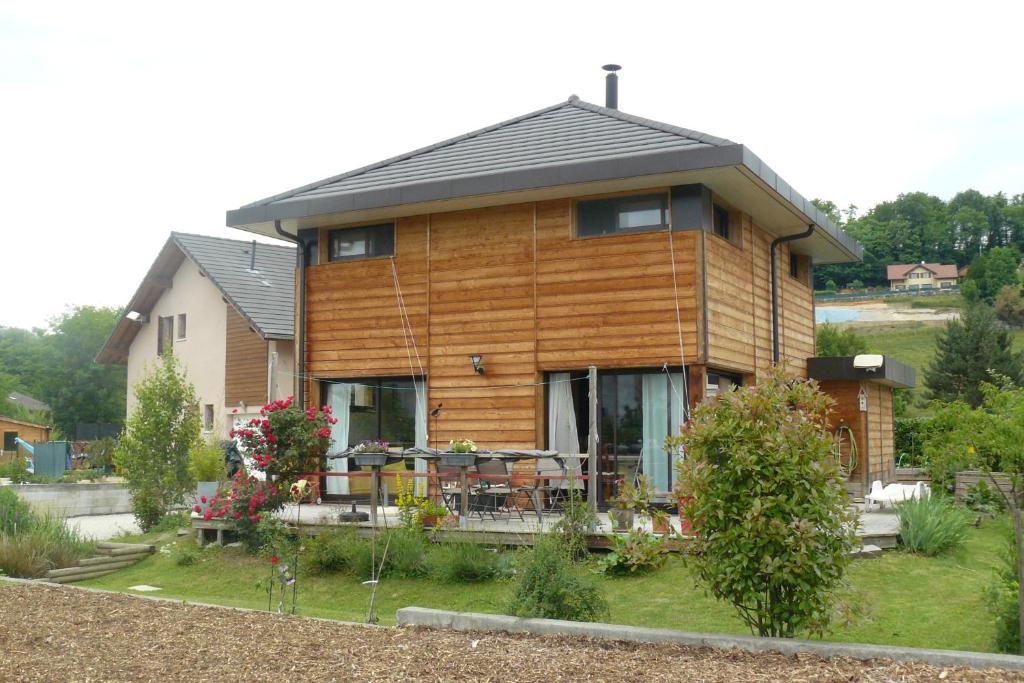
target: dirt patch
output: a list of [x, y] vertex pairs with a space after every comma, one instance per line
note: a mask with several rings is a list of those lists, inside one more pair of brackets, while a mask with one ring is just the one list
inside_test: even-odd
[[1024, 674], [936, 667], [887, 661], [862, 662], [843, 658], [824, 660], [817, 657], [716, 651], [710, 649], [600, 641], [576, 638], [462, 633], [411, 628], [369, 628], [309, 619], [140, 599], [128, 595], [93, 593], [70, 588], [0, 583], [0, 678], [6, 681], [65, 681], [208, 680], [409, 681], [644, 681], [856, 681], [1024, 681]]

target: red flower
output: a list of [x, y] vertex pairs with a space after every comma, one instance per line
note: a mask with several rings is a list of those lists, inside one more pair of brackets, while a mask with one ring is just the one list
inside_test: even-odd
[[209, 521], [212, 517], [212, 509], [207, 509], [204, 514], [202, 518], [206, 521]]
[[276, 565], [279, 561], [279, 558], [275, 555], [270, 558], [271, 563]]
[[204, 503], [204, 505], [207, 501], [207, 497], [204, 495], [200, 497], [201, 503]]
[[237, 414], [238, 410], [239, 409], [235, 408], [231, 410], [232, 414]]
[[193, 508], [196, 513], [200, 513], [202, 510], [201, 506], [197, 504]]
[[316, 431], [316, 435], [320, 438], [326, 439], [331, 437], [331, 432], [330, 428], [326, 427], [321, 427]]

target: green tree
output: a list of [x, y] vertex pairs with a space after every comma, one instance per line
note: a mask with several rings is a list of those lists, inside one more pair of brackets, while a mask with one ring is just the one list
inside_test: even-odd
[[996, 247], [978, 256], [972, 261], [967, 277], [978, 284], [980, 294], [982, 299], [989, 303], [993, 302], [1000, 289], [1006, 285], [1019, 285], [1018, 268], [1021, 258], [1015, 248], [1009, 247]]
[[134, 513], [143, 530], [148, 530], [163, 518], [174, 506], [183, 504], [194, 483], [189, 474], [189, 453], [200, 446], [200, 418], [199, 403], [192, 385], [188, 381], [173, 355], [169, 353], [163, 356], [158, 365], [150, 367], [135, 388], [136, 407], [127, 422], [125, 431], [115, 453], [115, 462], [124, 476], [132, 498]]
[[852, 356], [867, 353], [867, 342], [849, 326], [841, 330], [836, 326], [825, 322], [817, 327], [816, 342], [816, 355], [823, 357], [835, 357]]
[[118, 309], [89, 306], [77, 306], [51, 321], [52, 333], [45, 338], [50, 366], [44, 384], [43, 399], [52, 407], [54, 426], [65, 436], [73, 437], [75, 424], [79, 422], [99, 422], [120, 423], [124, 420], [126, 393], [126, 368], [122, 366], [103, 366], [93, 360], [120, 316]]
[[1024, 327], [1024, 298], [1021, 293], [1021, 287], [1014, 285], [1006, 285], [999, 289], [995, 298], [994, 311], [997, 319], [1013, 327]]
[[740, 388], [698, 408], [682, 439], [689, 457], [678, 464], [680, 492], [686, 496], [683, 509], [695, 528], [690, 557], [701, 581], [713, 595], [734, 605], [744, 621], [757, 635], [791, 637], [800, 633], [823, 633], [830, 623], [854, 545], [854, 516], [847, 508], [847, 498], [826, 416], [831, 401], [810, 382], [791, 382], [780, 366], [767, 378], [756, 386]]
[[994, 312], [989, 306], [979, 303], [967, 307], [962, 313], [961, 319], [948, 321], [943, 331], [937, 335], [935, 356], [924, 372], [929, 398], [950, 402], [962, 399], [974, 408], [982, 403], [981, 384], [990, 379], [992, 371], [1016, 383], [1020, 383], [1024, 366], [1024, 354], [1013, 351], [1009, 333], [997, 324]]

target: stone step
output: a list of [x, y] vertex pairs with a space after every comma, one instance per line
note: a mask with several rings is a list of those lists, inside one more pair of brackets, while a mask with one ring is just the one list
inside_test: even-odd
[[851, 556], [857, 559], [877, 558], [882, 554], [883, 550], [881, 547], [873, 544], [866, 544], [851, 552]]

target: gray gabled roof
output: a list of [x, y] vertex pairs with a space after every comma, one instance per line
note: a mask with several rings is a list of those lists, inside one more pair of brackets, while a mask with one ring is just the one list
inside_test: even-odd
[[378, 189], [416, 183], [548, 166], [562, 163], [626, 157], [644, 153], [717, 147], [734, 144], [727, 140], [695, 131], [645, 119], [584, 102], [573, 96], [567, 101], [518, 117], [252, 203], [242, 208], [250, 208], [290, 200], [312, 199], [326, 195]]
[[[172, 232], [172, 239], [250, 323], [264, 338], [291, 339], [294, 334], [294, 293], [295, 247], [249, 242], [209, 236]], [[255, 247], [255, 269], [250, 271], [251, 251]]]
[[250, 270], [253, 242], [184, 233], [172, 232], [96, 357], [98, 364], [126, 363], [129, 349], [140, 328], [140, 320], [147, 318], [186, 258], [192, 261], [220, 292], [223, 297], [263, 338], [289, 340], [294, 338], [294, 293], [295, 247], [256, 242], [255, 268]]

